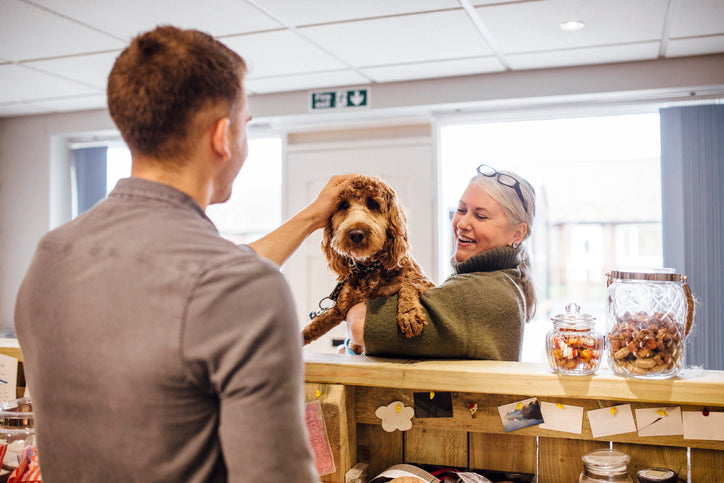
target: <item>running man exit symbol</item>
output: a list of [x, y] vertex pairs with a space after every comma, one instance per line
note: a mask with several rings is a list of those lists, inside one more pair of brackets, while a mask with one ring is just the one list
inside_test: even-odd
[[312, 92], [310, 95], [310, 110], [314, 111], [319, 110], [329, 110], [352, 109], [365, 107], [369, 107], [369, 92], [367, 88], [361, 89], [342, 90], [332, 91]]

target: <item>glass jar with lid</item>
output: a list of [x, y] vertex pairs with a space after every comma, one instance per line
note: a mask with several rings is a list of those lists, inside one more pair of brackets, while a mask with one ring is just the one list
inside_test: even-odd
[[683, 364], [684, 341], [692, 326], [694, 314], [694, 301], [685, 276], [678, 274], [672, 269], [654, 269], [645, 271], [613, 271], [608, 274], [608, 299], [607, 322], [608, 355], [611, 368], [618, 375], [643, 378], [666, 378], [676, 376]]
[[634, 483], [628, 473], [628, 465], [630, 461], [630, 455], [618, 450], [605, 448], [592, 451], [583, 455], [582, 459], [584, 466], [584, 470], [580, 474], [579, 479], [579, 483]]
[[565, 308], [566, 313], [557, 315], [551, 318], [555, 327], [546, 336], [546, 353], [550, 368], [556, 373], [572, 375], [585, 375], [592, 374], [599, 368], [603, 351], [603, 336], [594, 329], [595, 318], [589, 314], [579, 312], [581, 307], [574, 303], [570, 303]]
[[5, 452], [2, 461], [2, 468], [11, 470], [18, 466], [19, 462], [19, 457], [27, 446], [34, 446], [35, 442], [34, 419], [32, 409], [31, 398], [21, 398], [14, 400], [0, 403], [0, 445], [5, 445]]

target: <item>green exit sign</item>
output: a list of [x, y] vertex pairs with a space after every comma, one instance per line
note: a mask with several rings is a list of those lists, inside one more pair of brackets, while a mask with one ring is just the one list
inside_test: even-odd
[[310, 92], [310, 108], [312, 111], [335, 110], [364, 108], [369, 106], [369, 91], [366, 87], [359, 89], [345, 89], [329, 91]]

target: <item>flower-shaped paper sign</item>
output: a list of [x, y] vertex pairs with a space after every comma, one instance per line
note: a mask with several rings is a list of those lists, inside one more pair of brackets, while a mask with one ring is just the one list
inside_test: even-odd
[[382, 420], [382, 426], [385, 431], [392, 432], [396, 430], [405, 431], [411, 429], [412, 425], [412, 418], [414, 415], [414, 409], [411, 407], [405, 407], [403, 403], [399, 401], [395, 401], [386, 406], [381, 406], [375, 411], [375, 415]]

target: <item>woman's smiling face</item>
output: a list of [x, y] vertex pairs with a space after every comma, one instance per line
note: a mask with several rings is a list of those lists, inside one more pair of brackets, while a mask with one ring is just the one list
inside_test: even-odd
[[469, 184], [462, 196], [452, 222], [453, 231], [455, 235], [455, 261], [460, 262], [481, 252], [515, 243], [519, 243], [525, 233], [525, 224], [514, 227], [510, 224], [502, 206], [488, 194], [473, 184]]

